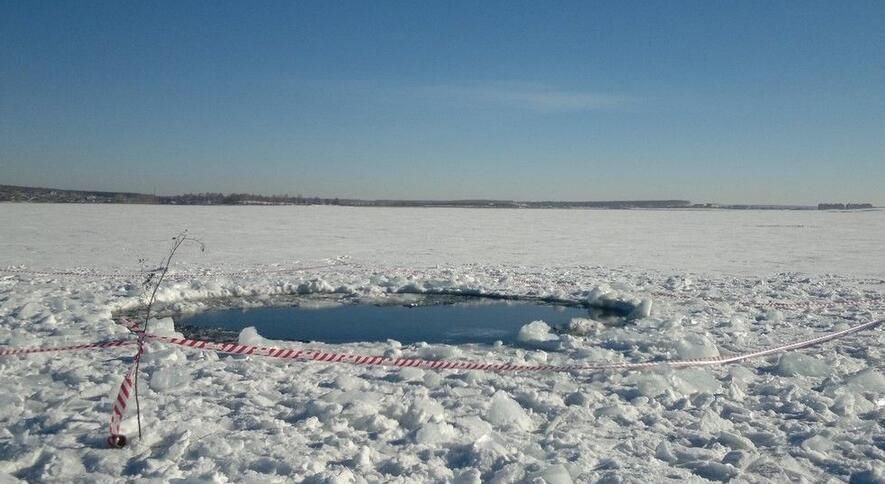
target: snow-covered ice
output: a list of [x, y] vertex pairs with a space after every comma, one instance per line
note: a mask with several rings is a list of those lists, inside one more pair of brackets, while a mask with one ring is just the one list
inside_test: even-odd
[[543, 321], [533, 321], [523, 326], [519, 331], [517, 335], [517, 341], [526, 345], [541, 345], [559, 341], [560, 337], [550, 331], [553, 329]]
[[[674, 369], [663, 366], [644, 372], [513, 374], [385, 368], [285, 361], [193, 351], [151, 342], [142, 362], [140, 390], [145, 435], [139, 442], [131, 410], [122, 428], [133, 441], [122, 450], [107, 449], [105, 441], [112, 401], [132, 357], [132, 349], [0, 357], [0, 481], [110, 481], [131, 480], [233, 482], [493, 482], [824, 481], [881, 482], [885, 476], [885, 378], [882, 327], [817, 347], [728, 367]], [[561, 334], [539, 322], [526, 326], [517, 345], [403, 345], [396, 342], [314, 346], [341, 352], [440, 359], [550, 364], [664, 360], [715, 356], [781, 344], [880, 318], [885, 307], [885, 222], [884, 212], [500, 210], [309, 207], [178, 207], [0, 204], [0, 268], [28, 271], [93, 273], [93, 277], [0, 272], [0, 346], [53, 346], [127, 337], [128, 331], [113, 321], [114, 312], [135, 308], [143, 301], [139, 278], [101, 275], [136, 272], [161, 260], [173, 235], [184, 228], [207, 245], [206, 253], [185, 245], [176, 257], [172, 273], [200, 275], [170, 280], [157, 294], [164, 308], [192, 312], [212, 306], [211, 298], [248, 297], [251, 305], [289, 294], [336, 294], [374, 301], [407, 299], [410, 294], [448, 294], [543, 298], [634, 308], [631, 323], [617, 326], [577, 319]], [[241, 343], [298, 347], [300, 343], [268, 341], [249, 327], [240, 334]], [[171, 319], [153, 320], [151, 331], [175, 335]], [[291, 271], [334, 261], [347, 265]]]

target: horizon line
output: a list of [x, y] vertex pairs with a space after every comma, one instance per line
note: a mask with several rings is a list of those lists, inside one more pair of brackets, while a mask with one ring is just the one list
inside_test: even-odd
[[[300, 194], [292, 196], [287, 193], [273, 194], [268, 195], [259, 193], [233, 192], [228, 193], [207, 191], [161, 195], [139, 192], [64, 188], [0, 184], [0, 188], [38, 191], [112, 195], [120, 195], [144, 197], [152, 197], [157, 199], [204, 195], [219, 195], [223, 197], [238, 196], [250, 196], [267, 198], [284, 197], [288, 199], [337, 201], [346, 202], [389, 203], [510, 203], [540, 204], [549, 203], [553, 204], [626, 203], [669, 203], [687, 208], [700, 207], [714, 208], [719, 207], [770, 207], [793, 208], [813, 208], [820, 205], [839, 204], [867, 204], [867, 202], [820, 202], [816, 205], [801, 204], [755, 203], [748, 202], [734, 203], [708, 202], [695, 202], [685, 199], [647, 199], [637, 198], [625, 199], [591, 200], [586, 199], [578, 200], [532, 200], [481, 198], [457, 198], [447, 199], [441, 198], [417, 199], [379, 198], [358, 198], [335, 196], [305, 196]], [[874, 204], [872, 208], [880, 208]]]

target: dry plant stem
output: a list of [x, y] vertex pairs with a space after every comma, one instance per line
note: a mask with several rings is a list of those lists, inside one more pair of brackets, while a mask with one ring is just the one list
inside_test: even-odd
[[193, 241], [201, 245], [201, 250], [204, 249], [202, 242], [186, 236], [186, 230], [177, 236], [173, 237], [174, 243], [169, 253], [162, 266], [161, 274], [154, 284], [150, 298], [146, 307], [146, 312], [143, 329], [139, 337], [139, 348], [135, 363], [134, 380], [134, 395], [136, 406], [139, 439], [142, 439], [142, 430], [138, 389], [138, 378], [140, 366], [140, 360], [143, 350], [144, 335], [148, 332], [148, 327], [152, 306], [155, 301], [156, 294], [168, 271], [171, 261], [179, 247], [187, 240]]

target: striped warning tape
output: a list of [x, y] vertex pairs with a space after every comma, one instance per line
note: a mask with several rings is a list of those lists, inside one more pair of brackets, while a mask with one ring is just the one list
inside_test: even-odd
[[119, 340], [115, 340], [92, 343], [57, 347], [27, 347], [23, 348], [9, 347], [0, 347], [0, 356], [18, 355], [27, 354], [84, 350], [89, 349], [102, 349], [129, 346], [137, 344], [137, 342], [129, 339], [123, 339]]
[[[136, 342], [138, 345], [138, 350], [129, 369], [121, 383], [117, 396], [114, 401], [110, 421], [108, 443], [111, 447], [120, 448], [126, 445], [126, 438], [121, 431], [121, 425], [130, 398], [136, 390], [134, 383], [137, 377], [138, 363], [144, 351], [144, 347], [141, 339]], [[139, 435], [141, 431], [139, 427]]]
[[[137, 321], [129, 318], [123, 318], [119, 322], [137, 337], [136, 343], [138, 348], [128, 371], [122, 381], [113, 405], [107, 441], [108, 445], [113, 448], [121, 448], [126, 445], [127, 439], [120, 429], [130, 396], [135, 395], [137, 400], [137, 384], [140, 359], [145, 350], [144, 343], [147, 337], [144, 330]], [[138, 426], [139, 438], [141, 435], [140, 413], [138, 419]]]
[[537, 365], [437, 360], [428, 360], [408, 358], [398, 358], [317, 351], [255, 346], [232, 343], [217, 343], [200, 340], [147, 335], [148, 339], [159, 341], [188, 348], [232, 354], [259, 356], [282, 359], [300, 360], [361, 365], [402, 367], [432, 369], [450, 369], [494, 371], [498, 372], [513, 371], [567, 372], [593, 370], [640, 369], [667, 366], [677, 368], [729, 364], [816, 345], [875, 327], [885, 322], [885, 320], [877, 320], [857, 325], [844, 330], [797, 342], [747, 353], [701, 359], [671, 360], [632, 363], [628, 362], [581, 365]]
[[748, 307], [778, 309], [787, 310], [806, 310], [839, 309], [849, 306], [857, 306], [863, 304], [875, 304], [885, 301], [885, 298], [879, 296], [865, 297], [861, 299], [846, 301], [801, 301], [791, 302], [769, 301], [735, 300], [730, 300], [716, 297], [679, 295], [664, 293], [652, 293], [653, 295], [681, 302], [720, 302], [734, 305], [735, 304]]
[[138, 324], [132, 320], [124, 320], [120, 322], [138, 336], [138, 340], [119, 340], [52, 348], [0, 348], [0, 355], [9, 355], [110, 348], [138, 345], [138, 351], [129, 370], [122, 380], [112, 411], [108, 444], [113, 447], [124, 447], [127, 439], [121, 432], [120, 426], [130, 398], [135, 392], [134, 381], [139, 360], [144, 350], [143, 342], [147, 340], [157, 341], [197, 350], [206, 350], [229, 354], [262, 356], [279, 359], [404, 368], [417, 368], [435, 370], [470, 370], [500, 372], [560, 372], [622, 370], [639, 370], [657, 367], [683, 368], [729, 364], [813, 346], [837, 339], [881, 325], [885, 320], [870, 321], [843, 330], [796, 342], [752, 352], [708, 358], [668, 361], [630, 362], [574, 365], [542, 365], [441, 360], [429, 360], [414, 358], [400, 358], [284, 348], [248, 345], [233, 343], [216, 343], [207, 341], [145, 334]]
[[[217, 271], [169, 273], [164, 278], [174, 280], [185, 280], [209, 277], [244, 277], [260, 275], [295, 273], [304, 271], [350, 265], [345, 260], [333, 263], [313, 266], [266, 270], [256, 270], [229, 272]], [[74, 277], [104, 279], [139, 279], [160, 271], [154, 270], [138, 273], [105, 273], [85, 271], [37, 271], [14, 268], [0, 268], [0, 273], [15, 274], [45, 277]]]
[[[145, 334], [144, 340], [157, 341], [192, 349], [213, 351], [228, 354], [249, 355], [283, 359], [355, 364], [362, 365], [424, 368], [431, 369], [455, 369], [501, 371], [531, 371], [564, 372], [587, 370], [636, 369], [667, 366], [677, 368], [728, 364], [817, 345], [882, 325], [885, 320], [874, 320], [839, 331], [801, 341], [751, 352], [700, 359], [672, 360], [575, 365], [536, 365], [501, 363], [489, 363], [443, 360], [429, 360], [339, 353], [316, 350], [257, 346], [232, 343], [219, 343], [207, 341]], [[94, 349], [104, 349], [139, 345], [137, 340], [125, 339], [86, 344], [57, 347], [38, 347], [22, 348], [0, 347], [0, 356]]]

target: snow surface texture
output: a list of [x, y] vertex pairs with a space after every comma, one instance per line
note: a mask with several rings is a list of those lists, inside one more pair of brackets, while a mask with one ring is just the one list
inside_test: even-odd
[[[0, 481], [202, 480], [212, 482], [644, 482], [693, 480], [882, 482], [885, 471], [885, 382], [881, 328], [804, 351], [733, 366], [698, 369], [531, 375], [376, 368], [226, 356], [151, 343], [143, 359], [140, 385], [145, 437], [138, 442], [131, 411], [122, 428], [134, 441], [121, 451], [105, 448], [111, 404], [134, 351], [127, 349], [1, 358], [0, 368]], [[140, 257], [155, 265], [167, 250], [169, 238], [183, 227], [207, 244], [206, 254], [185, 245], [172, 266], [176, 273], [251, 271], [251, 275], [185, 278], [167, 283], [158, 293], [164, 305], [181, 310], [205, 310], [208, 297], [248, 296], [260, 300], [282, 294], [336, 293], [386, 301], [406, 293], [441, 293], [540, 297], [576, 301], [630, 301], [640, 306], [633, 323], [617, 328], [586, 319], [572, 322], [573, 335], [557, 335], [539, 323], [526, 326], [520, 346], [360, 344], [273, 344], [395, 356], [522, 363], [661, 360], [713, 356], [785, 343], [882, 317], [885, 294], [885, 221], [882, 212], [844, 213], [812, 212], [368, 209], [321, 207], [181, 207], [0, 204], [0, 268], [136, 273]], [[127, 331], [112, 321], [113, 312], [138, 306], [142, 290], [138, 279], [0, 274], [0, 346], [51, 346], [126, 337]], [[345, 256], [349, 265], [295, 272], [266, 272], [316, 265]], [[259, 333], [244, 330], [242, 343], [269, 344]], [[153, 329], [171, 335], [175, 330], [168, 320], [153, 323]]]

